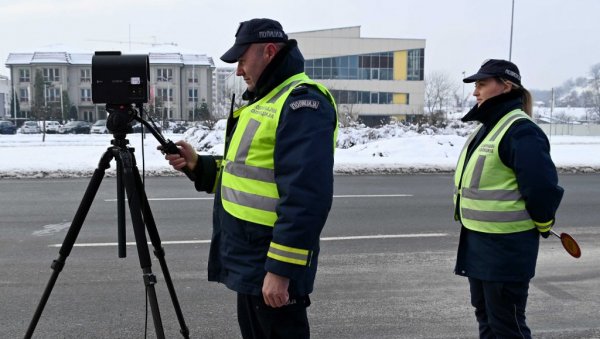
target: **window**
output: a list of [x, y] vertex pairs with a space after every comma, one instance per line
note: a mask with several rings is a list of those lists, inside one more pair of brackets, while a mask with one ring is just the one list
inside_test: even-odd
[[28, 69], [19, 69], [19, 82], [30, 82], [30, 70]]
[[197, 103], [198, 101], [198, 89], [194, 89], [196, 88], [192, 89], [189, 89], [188, 92], [188, 101], [190, 102]]
[[88, 89], [83, 88], [85, 89], [81, 89], [81, 101], [84, 102], [91, 102], [91, 89], [87, 88]]
[[45, 82], [56, 82], [60, 81], [60, 73], [58, 68], [43, 68], [42, 70], [43, 78]]
[[91, 69], [81, 69], [80, 74], [80, 81], [83, 82], [91, 82]]
[[193, 69], [188, 71], [188, 83], [198, 83], [198, 75], [194, 68]]
[[46, 101], [49, 102], [60, 102], [60, 88], [59, 88], [50, 87], [46, 88]]
[[29, 92], [27, 88], [20, 88], [19, 91], [19, 101], [24, 103], [28, 103], [29, 101]]
[[407, 70], [407, 80], [424, 80], [424, 49], [414, 49], [408, 51]]
[[173, 70], [170, 68], [161, 68], [157, 69], [157, 81], [162, 82], [171, 81], [173, 76]]
[[93, 115], [93, 111], [84, 111], [82, 112], [83, 118], [83, 120], [88, 121], [92, 121], [94, 120]]
[[376, 92], [372, 92], [371, 95], [371, 103], [376, 104], [377, 104], [379, 100], [378, 97], [378, 93]]
[[171, 88], [168, 89], [164, 88], [159, 88], [158, 90], [157, 97], [164, 102], [171, 101], [173, 101], [173, 89]]

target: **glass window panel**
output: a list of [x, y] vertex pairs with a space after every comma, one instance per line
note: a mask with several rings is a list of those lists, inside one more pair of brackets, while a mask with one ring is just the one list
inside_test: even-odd
[[330, 58], [324, 58], [323, 61], [323, 67], [326, 68], [326, 67], [328, 68], [332, 66], [332, 59]]
[[380, 68], [389, 68], [392, 66], [390, 66], [391, 64], [388, 56], [381, 56], [380, 59]]
[[373, 92], [372, 94], [371, 92], [371, 103], [375, 103], [374, 104], [378, 103], [378, 94], [377, 92]]
[[370, 79], [370, 69], [366, 69], [362, 68], [364, 69], [360, 69], [359, 79], [363, 79], [368, 80]]
[[351, 79], [358, 79], [358, 69], [356, 68], [350, 68], [348, 71], [348, 78]]
[[323, 68], [323, 73], [322, 75], [323, 79], [331, 79], [332, 75], [331, 70], [331, 68]]
[[357, 92], [355, 91], [349, 91], [348, 94], [348, 103], [351, 104], [356, 104], [358, 102], [357, 97]]
[[345, 68], [347, 68], [349, 65], [349, 58], [348, 56], [344, 56], [339, 58], [340, 59], [340, 63], [339, 66]]
[[358, 68], [359, 62], [359, 57], [357, 56], [349, 56], [348, 58], [349, 64], [349, 68], [354, 69]]
[[370, 93], [366, 91], [362, 91], [361, 94], [361, 102], [364, 104], [369, 104], [370, 102]]
[[322, 70], [321, 68], [317, 68], [315, 69], [314, 70], [314, 78], [317, 79], [322, 79]]
[[308, 77], [312, 78], [313, 76], [313, 69], [312, 67], [308, 67], [306, 68], [305, 69], [305, 73], [306, 73]]
[[315, 68], [320, 67], [322, 67], [323, 63], [323, 59], [315, 59], [314, 62], [314, 66]]
[[379, 60], [379, 55], [373, 55], [370, 57], [371, 61], [371, 67], [376, 68], [378, 68], [380, 63]]
[[377, 69], [371, 69], [371, 79], [379, 79], [379, 70]]
[[339, 70], [338, 68], [339, 79], [348, 79], [349, 77], [349, 70], [346, 68], [340, 68]]
[[314, 62], [311, 58], [310, 60], [305, 60], [305, 67], [313, 67]]

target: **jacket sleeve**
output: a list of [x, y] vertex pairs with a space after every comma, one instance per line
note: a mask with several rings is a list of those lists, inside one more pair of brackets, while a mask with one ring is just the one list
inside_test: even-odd
[[208, 193], [214, 193], [217, 181], [218, 181], [218, 175], [221, 161], [221, 157], [217, 157], [209, 155], [199, 155], [197, 164], [194, 170], [195, 178], [194, 184], [197, 191], [204, 191]]
[[299, 279], [311, 264], [311, 259], [315, 251], [318, 255], [320, 233], [326, 221], [332, 203], [333, 191], [334, 131], [337, 123], [335, 110], [329, 101], [315, 88], [302, 86], [294, 90], [285, 102], [276, 134], [276, 143], [274, 155], [275, 179], [280, 197], [276, 210], [278, 216], [273, 231], [273, 237], [267, 256], [265, 267], [267, 271], [293, 279]]
[[515, 123], [506, 134], [500, 144], [499, 155], [504, 164], [515, 171], [519, 190], [525, 201], [527, 211], [540, 231], [545, 228], [549, 229], [554, 222], [556, 212], [563, 196], [563, 190], [558, 184], [558, 177], [556, 168], [550, 156], [550, 144], [544, 132], [534, 123], [528, 120], [523, 120]]

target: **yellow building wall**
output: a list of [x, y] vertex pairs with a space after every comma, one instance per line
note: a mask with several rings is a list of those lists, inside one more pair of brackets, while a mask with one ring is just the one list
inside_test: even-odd
[[408, 66], [407, 57], [407, 52], [406, 50], [404, 51], [398, 51], [394, 52], [394, 63], [393, 68], [394, 76], [394, 80], [407, 80], [407, 64]]
[[393, 96], [393, 104], [408, 104], [408, 97], [406, 93], [394, 93]]

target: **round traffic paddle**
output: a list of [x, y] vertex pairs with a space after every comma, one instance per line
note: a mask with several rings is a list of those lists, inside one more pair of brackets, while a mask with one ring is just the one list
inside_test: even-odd
[[561, 233], [560, 235], [553, 230], [550, 230], [551, 233], [560, 239], [562, 244], [564, 248], [569, 254], [575, 258], [579, 258], [581, 255], [581, 250], [578, 244], [573, 237], [566, 233]]

